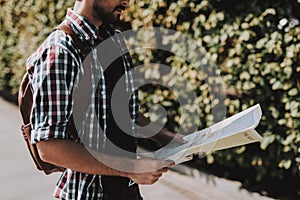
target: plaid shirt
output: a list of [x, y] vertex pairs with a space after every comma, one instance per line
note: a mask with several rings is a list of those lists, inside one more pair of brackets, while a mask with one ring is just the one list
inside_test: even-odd
[[[67, 125], [73, 113], [74, 103], [73, 92], [78, 85], [80, 78], [84, 73], [83, 60], [81, 60], [79, 51], [76, 47], [71, 37], [60, 30], [57, 30], [52, 32], [36, 52], [29, 57], [27, 61], [27, 69], [31, 77], [33, 89], [34, 101], [32, 115], [32, 143], [34, 143], [51, 138], [68, 139], [72, 139], [67, 132]], [[92, 47], [92, 52], [94, 61], [91, 67], [97, 70], [100, 74], [91, 73], [92, 85], [92, 95], [87, 114], [79, 131], [80, 139], [76, 142], [83, 143], [88, 147], [99, 151], [105, 148], [108, 125], [107, 119], [109, 114], [107, 102], [107, 95], [106, 76], [102, 67], [98, 59], [98, 55], [94, 48], [97, 38], [98, 29], [84, 18], [69, 8], [66, 18], [65, 23], [69, 24], [74, 31], [78, 36], [88, 47]], [[66, 169], [59, 180], [53, 196], [63, 199], [102, 199], [103, 193], [100, 176], [82, 173]], [[123, 64], [126, 84], [126, 92], [130, 91], [133, 95], [130, 107], [130, 111], [132, 116], [131, 125], [133, 134], [136, 134], [135, 125], [137, 121], [137, 94], [134, 90], [134, 84], [132, 74], [130, 71], [132, 64], [128, 53], [122, 55]], [[122, 52], [126, 51], [124, 42], [121, 38], [117, 37], [113, 42], [120, 48]], [[114, 35], [115, 31], [110, 26], [104, 30], [109, 37]], [[103, 120], [99, 123], [98, 118]]]

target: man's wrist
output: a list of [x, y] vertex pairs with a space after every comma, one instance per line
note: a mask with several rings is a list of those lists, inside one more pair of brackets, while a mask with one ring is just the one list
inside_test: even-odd
[[119, 171], [119, 176], [122, 177], [128, 177], [129, 175], [129, 173], [125, 171]]
[[136, 160], [127, 159], [125, 159], [123, 160], [124, 164], [124, 170], [119, 170], [119, 176], [124, 177], [130, 178], [130, 177], [134, 172], [134, 161]]

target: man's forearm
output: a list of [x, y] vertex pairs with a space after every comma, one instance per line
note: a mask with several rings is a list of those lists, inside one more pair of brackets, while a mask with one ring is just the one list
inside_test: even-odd
[[[43, 161], [74, 170], [75, 171], [91, 174], [93, 174], [119, 176], [127, 177], [128, 173], [124, 171], [118, 170], [109, 166], [118, 166], [125, 165], [129, 170], [133, 167], [132, 162], [128, 159], [122, 158], [118, 158], [111, 156], [106, 155], [98, 152], [93, 155], [82, 145], [70, 140], [56, 139], [50, 139], [50, 140], [38, 142], [37, 145], [40, 154]], [[103, 163], [104, 160], [109, 162], [108, 166]]]
[[[50, 139], [50, 140], [38, 142], [37, 146], [42, 159], [44, 161], [76, 171], [84, 173], [101, 175], [120, 176], [127, 177], [139, 184], [153, 184], [161, 177], [163, 173], [167, 172], [168, 168], [174, 165], [174, 162], [170, 161], [159, 160], [151, 159], [146, 159], [132, 160], [124, 158], [111, 156], [98, 152], [93, 153], [93, 155], [82, 145], [70, 140], [56, 139]], [[101, 162], [105, 159], [105, 163]], [[117, 169], [111, 166], [115, 166]]]

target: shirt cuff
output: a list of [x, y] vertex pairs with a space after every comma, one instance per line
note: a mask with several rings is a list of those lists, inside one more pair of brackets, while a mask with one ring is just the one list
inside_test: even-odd
[[68, 133], [67, 132], [67, 126], [65, 125], [50, 125], [52, 126], [38, 128], [31, 131], [31, 142], [32, 144], [36, 144], [37, 142], [52, 139], [71, 139]]

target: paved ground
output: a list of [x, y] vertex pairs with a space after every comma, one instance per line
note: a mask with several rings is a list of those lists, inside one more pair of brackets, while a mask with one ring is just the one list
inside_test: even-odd
[[[1, 161], [0, 180], [0, 200], [53, 200], [52, 193], [59, 174], [55, 174], [47, 176], [36, 170], [27, 150], [20, 131], [21, 122], [17, 107], [6, 102], [0, 97], [0, 157]], [[175, 171], [170, 171], [163, 176], [158, 183], [150, 186], [142, 186], [141, 189], [145, 200], [220, 200], [228, 199], [233, 200], [250, 200], [269, 199], [254, 193], [250, 193], [243, 189], [239, 189], [240, 183], [222, 179], [179, 165], [174, 169], [184, 173], [179, 173]]]

